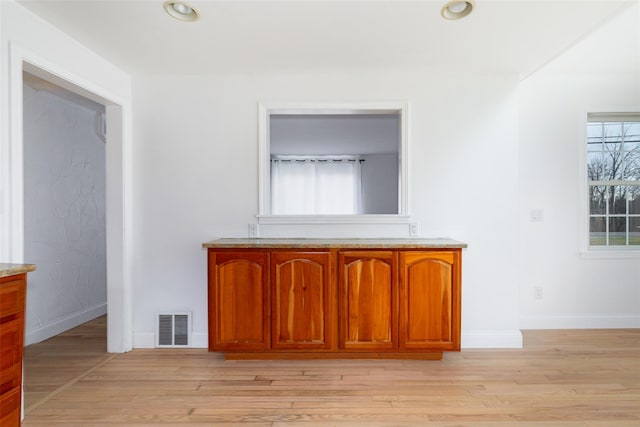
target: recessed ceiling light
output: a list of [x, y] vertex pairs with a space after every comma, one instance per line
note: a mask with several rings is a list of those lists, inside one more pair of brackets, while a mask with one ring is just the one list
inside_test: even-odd
[[184, 2], [180, 1], [166, 1], [164, 4], [164, 8], [167, 13], [171, 16], [179, 20], [191, 22], [199, 19], [199, 12], [194, 8], [188, 4]]
[[463, 18], [471, 13], [475, 5], [475, 0], [451, 0], [445, 4], [441, 10], [441, 15], [446, 19], [451, 20], [455, 20]]

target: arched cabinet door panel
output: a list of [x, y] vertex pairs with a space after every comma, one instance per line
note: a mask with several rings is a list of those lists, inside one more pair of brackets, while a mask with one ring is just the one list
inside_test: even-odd
[[271, 343], [273, 349], [323, 349], [331, 347], [331, 284], [330, 252], [297, 252], [284, 251], [280, 252], [272, 252], [271, 256], [272, 318]]
[[391, 251], [341, 251], [338, 258], [339, 280], [340, 331], [340, 348], [347, 349], [378, 350], [397, 348], [397, 255]]
[[266, 350], [269, 346], [269, 323], [268, 252], [209, 252], [209, 310], [211, 314], [209, 318], [209, 349], [218, 351], [227, 350]]
[[459, 252], [417, 251], [400, 252], [400, 322], [399, 345], [401, 349], [425, 349], [460, 350], [460, 267]]

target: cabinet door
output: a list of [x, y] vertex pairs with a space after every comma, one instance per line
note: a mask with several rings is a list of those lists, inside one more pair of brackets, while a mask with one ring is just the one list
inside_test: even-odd
[[346, 349], [391, 349], [397, 347], [397, 258], [395, 253], [390, 251], [341, 251], [339, 255], [340, 325], [340, 347]]
[[267, 252], [253, 252], [215, 251], [209, 250], [209, 349], [217, 351], [228, 350], [264, 350], [269, 348], [269, 323], [268, 260], [269, 256]]
[[453, 250], [436, 252], [420, 251], [404, 251], [400, 253], [400, 349], [407, 349], [460, 350], [460, 252]]
[[272, 306], [272, 348], [285, 349], [314, 349], [331, 347], [331, 290], [332, 286], [330, 260], [330, 252], [295, 252], [283, 251], [271, 253], [271, 280], [273, 301]]

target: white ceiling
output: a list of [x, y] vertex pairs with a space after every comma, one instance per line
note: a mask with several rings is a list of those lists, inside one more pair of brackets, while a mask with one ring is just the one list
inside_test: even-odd
[[191, 0], [190, 4], [201, 11], [201, 19], [194, 23], [180, 22], [168, 16], [163, 9], [163, 0], [124, 1], [120, 0], [48, 1], [18, 0], [25, 6], [119, 67], [133, 74], [187, 74], [325, 71], [329, 70], [383, 68], [404, 69], [408, 67], [435, 71], [514, 72], [527, 75], [552, 59], [626, 7], [628, 0], [536, 0], [476, 0], [476, 10], [467, 18], [457, 21], [446, 21], [439, 14], [445, 0], [385, 1], [352, 0], [244, 1]]

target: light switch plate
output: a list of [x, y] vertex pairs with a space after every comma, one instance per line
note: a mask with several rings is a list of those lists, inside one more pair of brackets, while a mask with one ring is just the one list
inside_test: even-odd
[[409, 235], [412, 236], [418, 236], [419, 234], [419, 226], [417, 222], [411, 222], [409, 225]]

